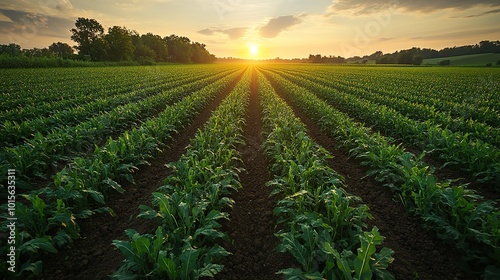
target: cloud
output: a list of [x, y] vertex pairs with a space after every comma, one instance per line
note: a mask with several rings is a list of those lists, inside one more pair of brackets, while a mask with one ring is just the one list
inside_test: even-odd
[[479, 14], [475, 14], [466, 16], [456, 16], [450, 18], [471, 18], [480, 17], [486, 15], [498, 13], [500, 13], [500, 9], [494, 9], [496, 10], [492, 10], [484, 12]]
[[223, 34], [229, 36], [230, 39], [238, 39], [244, 36], [248, 29], [249, 28], [242, 27], [240, 28], [221, 29], [219, 28], [209, 28], [198, 31], [197, 33], [204, 35], [210, 36], [219, 33], [219, 34]]
[[246, 28], [233, 28], [224, 30], [223, 29], [223, 33], [227, 34], [230, 38], [231, 39], [236, 39], [240, 38], [244, 36], [248, 29]]
[[302, 19], [298, 17], [291, 15], [287, 15], [289, 16], [282, 16], [274, 18], [273, 18], [264, 26], [260, 28], [259, 27], [259, 32], [262, 37], [267, 38], [272, 38], [276, 37], [283, 31], [289, 28], [302, 22]]
[[43, 36], [52, 37], [57, 40], [68, 40], [70, 36], [69, 30], [73, 24], [73, 20], [46, 15], [36, 14], [28, 12], [8, 10], [0, 9], [0, 15], [8, 19], [10, 21], [0, 21], [0, 31], [2, 35], [0, 39], [3, 43], [15, 43], [20, 44], [23, 48], [26, 44], [30, 44], [33, 39]]
[[494, 7], [500, 7], [500, 1], [496, 0], [442, 0], [438, 1], [434, 0], [423, 0], [419, 1], [409, 0], [392, 0], [388, 1], [378, 0], [335, 0], [333, 4], [329, 6], [328, 11], [331, 14], [338, 14], [342, 12], [348, 12], [355, 15], [363, 15], [376, 13], [391, 8], [400, 9], [409, 12], [432, 12], [445, 9], [465, 10], [469, 8], [481, 6]]
[[9, 21], [4, 21], [3, 27], [7, 27], [2, 31], [15, 32], [22, 32], [28, 28], [32, 29], [36, 27], [39, 28], [43, 28], [47, 26], [48, 16], [38, 15], [34, 14], [20, 11], [6, 10], [0, 9], [0, 14], [9, 19]]
[[500, 32], [500, 28], [488, 28], [484, 29], [464, 30], [463, 30], [455, 32], [444, 33], [432, 35], [428, 35], [409, 38], [412, 40], [454, 40], [458, 38], [465, 37], [468, 35], [485, 35], [496, 34]]
[[395, 40], [397, 38], [391, 37], [380, 37], [382, 38], [378, 38], [377, 41], [382, 42]]
[[73, 16], [76, 11], [70, 1], [66, 0], [61, 0], [39, 1], [41, 3], [31, 3], [35, 1], [4, 0], [0, 4], [0, 10], [8, 10], [28, 13], [46, 16], [53, 16], [66, 17]]

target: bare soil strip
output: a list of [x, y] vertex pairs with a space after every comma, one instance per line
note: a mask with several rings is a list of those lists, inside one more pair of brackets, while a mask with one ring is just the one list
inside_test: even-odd
[[359, 160], [348, 157], [348, 150], [339, 148], [337, 142], [321, 131], [318, 125], [292, 103], [283, 92], [279, 91], [274, 82], [271, 83], [281, 98], [283, 98], [307, 127], [310, 136], [320, 145], [329, 151], [335, 157], [328, 160], [329, 166], [345, 178], [346, 189], [349, 193], [361, 197], [364, 204], [368, 205], [374, 220], [369, 221], [369, 227], [377, 226], [385, 239], [382, 245], [395, 251], [394, 256], [395, 260], [389, 269], [397, 279], [416, 279], [439, 280], [474, 279], [460, 271], [460, 255], [455, 248], [443, 242], [421, 227], [421, 221], [417, 218], [409, 215], [401, 203], [388, 188], [370, 178], [365, 178], [367, 169], [361, 166]]
[[279, 270], [288, 267], [294, 263], [291, 256], [277, 252], [275, 249], [280, 241], [274, 236], [277, 219], [272, 214], [277, 201], [277, 197], [269, 197], [272, 189], [264, 184], [273, 178], [268, 171], [268, 162], [262, 149], [263, 138], [262, 133], [262, 124], [255, 69], [253, 68], [249, 109], [246, 125], [244, 129], [245, 145], [239, 148], [246, 171], [239, 175], [243, 188], [230, 197], [236, 201], [230, 213], [230, 220], [224, 223], [222, 230], [228, 233], [230, 241], [222, 246], [233, 254], [223, 260], [224, 269], [215, 279], [281, 279], [284, 277], [274, 274]]
[[99, 279], [109, 279], [108, 275], [112, 274], [116, 270], [123, 259], [123, 255], [111, 245], [114, 239], [126, 240], [125, 229], [132, 228], [141, 233], [145, 233], [154, 229], [156, 225], [150, 220], [134, 218], [139, 214], [139, 205], [150, 203], [151, 193], [164, 184], [164, 179], [170, 174], [164, 164], [179, 160], [188, 145], [190, 140], [210, 117], [212, 113], [232, 90], [243, 75], [244, 70], [229, 85], [226, 89], [213, 100], [202, 111], [191, 123], [187, 128], [175, 136], [173, 142], [147, 166], [141, 167], [134, 176], [135, 184], [126, 183], [122, 185], [127, 192], [123, 194], [116, 193], [107, 198], [107, 205], [115, 211], [115, 217], [107, 214], [97, 214], [89, 219], [81, 221], [81, 239], [75, 241], [72, 247], [59, 250], [58, 254], [49, 255], [43, 259], [44, 271], [43, 279], [59, 279], [63, 280], [70, 279], [78, 280]]

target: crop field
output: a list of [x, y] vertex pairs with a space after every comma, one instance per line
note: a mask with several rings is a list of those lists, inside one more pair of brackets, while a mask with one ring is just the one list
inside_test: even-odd
[[1, 192], [0, 271], [10, 279], [404, 279], [500, 279], [500, 68], [455, 68], [348, 66], [297, 64], [254, 64], [179, 65], [53, 69], [0, 69], [0, 176]]

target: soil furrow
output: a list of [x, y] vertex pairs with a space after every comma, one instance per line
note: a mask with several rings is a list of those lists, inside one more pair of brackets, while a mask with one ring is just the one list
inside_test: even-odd
[[421, 227], [422, 222], [417, 218], [409, 215], [402, 204], [394, 195], [389, 188], [385, 187], [371, 178], [366, 177], [367, 169], [361, 166], [361, 161], [348, 157], [349, 151], [338, 147], [338, 143], [320, 130], [318, 125], [288, 99], [284, 93], [280, 91], [275, 82], [270, 81], [280, 97], [284, 99], [293, 110], [295, 114], [307, 127], [310, 136], [320, 145], [329, 151], [335, 157], [328, 160], [329, 166], [345, 178], [346, 189], [349, 193], [361, 197], [364, 204], [369, 206], [373, 219], [368, 222], [370, 227], [377, 226], [385, 239], [382, 245], [395, 251], [393, 264], [388, 268], [397, 279], [426, 279], [430, 280], [457, 279], [475, 279], [464, 275], [460, 270], [460, 255], [455, 248], [443, 242]]
[[289, 266], [293, 261], [291, 256], [277, 252], [275, 249], [280, 242], [275, 236], [277, 219], [272, 214], [277, 201], [277, 197], [269, 197], [272, 190], [264, 184], [273, 178], [268, 170], [268, 163], [262, 148], [263, 138], [262, 133], [262, 123], [259, 102], [255, 68], [252, 73], [251, 92], [248, 116], [244, 129], [245, 145], [239, 148], [242, 157], [245, 170], [239, 177], [243, 188], [231, 196], [235, 203], [230, 213], [230, 220], [223, 224], [223, 231], [228, 233], [230, 241], [223, 246], [233, 254], [223, 260], [224, 270], [215, 278], [220, 279], [282, 279], [276, 272]]
[[226, 89], [207, 105], [190, 124], [186, 129], [180, 131], [166, 149], [151, 161], [149, 165], [141, 167], [134, 176], [135, 184], [124, 183], [123, 188], [127, 191], [123, 194], [116, 193], [107, 198], [107, 205], [115, 211], [115, 217], [107, 214], [97, 214], [89, 219], [81, 221], [81, 239], [75, 241], [72, 247], [59, 250], [59, 253], [46, 256], [43, 261], [44, 267], [44, 279], [80, 279], [84, 280], [91, 279], [109, 279], [108, 275], [112, 274], [116, 270], [123, 259], [123, 255], [111, 244], [114, 239], [126, 240], [125, 229], [132, 228], [141, 233], [152, 231], [156, 226], [151, 220], [134, 218], [139, 214], [139, 204], [149, 204], [152, 192], [163, 185], [164, 180], [170, 173], [165, 166], [167, 163], [179, 160], [189, 144], [190, 139], [194, 137], [198, 129], [202, 127], [222, 101], [232, 90], [243, 75], [243, 70], [229, 85]]

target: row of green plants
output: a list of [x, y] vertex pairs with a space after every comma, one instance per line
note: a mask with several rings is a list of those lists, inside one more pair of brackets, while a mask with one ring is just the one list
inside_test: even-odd
[[417, 103], [433, 107], [442, 112], [449, 112], [452, 117], [476, 120], [494, 127], [500, 127], [500, 99], [497, 93], [499, 89], [498, 81], [500, 72], [495, 69], [458, 68], [450, 69], [436, 68], [432, 69], [426, 68], [412, 68], [400, 69], [390, 68], [386, 69], [372, 67], [364, 69], [351, 69], [339, 71], [335, 71], [333, 76], [331, 69], [324, 68], [314, 69], [319, 76], [326, 76], [336, 83], [365, 89], [371, 92], [400, 98], [413, 103]]
[[[146, 121], [139, 127], [126, 132], [114, 141], [111, 137], [105, 145], [96, 148], [93, 155], [87, 158], [75, 158], [72, 163], [55, 175], [53, 183], [47, 187], [35, 190], [21, 195], [23, 201], [16, 202], [17, 233], [16, 246], [16, 254], [17, 266], [20, 270], [16, 275], [8, 275], [19, 278], [33, 278], [40, 275], [42, 270], [42, 259], [45, 252], [56, 253], [58, 248], [64, 246], [79, 237], [78, 219], [88, 218], [96, 212], [108, 212], [113, 215], [112, 209], [105, 206], [105, 199], [112, 191], [125, 192], [119, 182], [132, 181], [132, 173], [141, 165], [146, 164], [149, 159], [154, 156], [177, 131], [189, 123], [191, 119], [215, 97], [225, 89], [235, 77], [237, 73], [225, 77], [189, 95], [176, 104], [169, 106], [155, 118]], [[7, 251], [7, 244], [1, 244], [0, 253], [5, 255]], [[2, 216], [6, 213], [7, 204], [1, 206]], [[6, 271], [6, 263], [2, 262], [0, 266], [0, 270]], [[2, 230], [6, 229], [6, 220], [2, 225]]]
[[[146, 66], [131, 67], [88, 68], [68, 69], [0, 69], [0, 74], [4, 79], [0, 80], [0, 91], [4, 97], [0, 105], [0, 112], [28, 107], [26, 113], [36, 110], [39, 106], [50, 111], [59, 110], [66, 107], [72, 107], [92, 101], [94, 97], [113, 92], [120, 93], [141, 88], [156, 82], [167, 83], [190, 73], [197, 75], [209, 72], [215, 72], [239, 68], [235, 65], [224, 67], [220, 65], [161, 65], [163, 66], [150, 67]], [[47, 110], [37, 111], [35, 115], [44, 114]], [[43, 107], [45, 106], [56, 106], [54, 107]]]
[[417, 156], [404, 150], [403, 146], [393, 144], [379, 133], [375, 133], [362, 125], [351, 120], [349, 116], [336, 110], [330, 105], [305, 88], [289, 81], [272, 72], [266, 71], [266, 74], [285, 95], [297, 106], [311, 117], [323, 130], [345, 146], [350, 149], [351, 155], [361, 159], [363, 164], [369, 168], [367, 175], [372, 176], [378, 181], [391, 188], [397, 195], [409, 212], [421, 218], [425, 227], [436, 233], [438, 237], [458, 248], [461, 252], [470, 272], [482, 274], [485, 279], [489, 279], [500, 272], [500, 212], [492, 201], [486, 201], [479, 195], [460, 184], [456, 184], [451, 180], [439, 181], [429, 166], [422, 161], [424, 154]]
[[154, 224], [160, 224], [153, 233], [140, 234], [132, 229], [125, 230], [129, 240], [114, 240], [113, 245], [122, 252], [125, 258], [120, 267], [111, 277], [115, 279], [196, 279], [204, 277], [212, 277], [222, 270], [223, 266], [217, 263], [221, 258], [230, 255], [218, 242], [228, 238], [226, 233], [221, 232], [220, 220], [228, 219], [228, 211], [235, 201], [226, 196], [241, 187], [238, 174], [242, 170], [237, 167], [242, 160], [236, 146], [243, 144], [243, 128], [249, 100], [251, 70], [247, 70], [243, 77], [230, 94], [212, 114], [210, 119], [191, 141], [188, 149], [179, 161], [167, 165], [175, 172], [165, 179], [165, 184], [152, 194], [152, 207], [144, 205], [140, 206], [141, 212], [137, 217], [155, 220]]
[[46, 134], [51, 131], [63, 129], [69, 126], [74, 126], [80, 123], [98, 115], [102, 115], [119, 106], [123, 106], [132, 103], [138, 102], [162, 92], [174, 89], [174, 88], [213, 76], [217, 77], [226, 73], [215, 75], [212, 73], [201, 73], [201, 75], [193, 75], [194, 73], [187, 73], [186, 75], [172, 78], [172, 80], [164, 83], [162, 81], [154, 82], [142, 88], [118, 94], [112, 92], [100, 93], [99, 97], [95, 97], [94, 101], [74, 107], [52, 112], [50, 116], [46, 117], [38, 117], [24, 121], [6, 120], [0, 128], [0, 134], [9, 136], [2, 139], [3, 141], [0, 145], [3, 147], [8, 146], [10, 147], [21, 144], [23, 140], [28, 140], [37, 133]]
[[307, 135], [305, 126], [294, 114], [284, 101], [277, 96], [269, 82], [259, 73], [259, 89], [263, 119], [265, 140], [264, 147], [272, 165], [271, 170], [276, 178], [267, 184], [274, 189], [272, 194], [281, 197], [273, 211], [279, 218], [280, 231], [276, 235], [280, 240], [279, 251], [291, 254], [301, 266], [297, 268], [293, 267], [279, 271], [288, 279], [395, 279], [386, 269], [393, 260], [393, 251], [385, 247], [378, 250], [384, 239], [376, 227], [367, 231], [366, 219], [371, 218], [366, 205], [360, 204], [361, 198], [348, 194], [343, 188], [343, 178], [327, 165], [326, 159], [332, 157], [327, 151], [318, 145]]
[[104, 96], [114, 96], [156, 84], [164, 84], [186, 76], [170, 69], [116, 68], [105, 71], [98, 69], [72, 69], [68, 71], [61, 71], [57, 69], [33, 69], [0, 70], [5, 79], [0, 85], [4, 98], [0, 104], [0, 120], [22, 121], [33, 118], [49, 116], [54, 112], [76, 107], [92, 102]]
[[111, 135], [119, 133], [132, 126], [138, 125], [165, 109], [166, 104], [172, 104], [189, 94], [219, 80], [225, 81], [234, 77], [237, 72], [229, 73], [225, 72], [176, 87], [138, 102], [117, 107], [108, 113], [94, 117], [75, 126], [53, 131], [45, 136], [37, 131], [33, 139], [27, 140], [25, 144], [10, 148], [6, 148], [0, 155], [0, 170], [5, 174], [4, 170], [14, 166], [19, 174], [19, 179], [28, 184], [40, 178], [44, 178], [59, 163], [65, 162], [74, 155], [85, 153]]
[[370, 89], [367, 89], [351, 81], [342, 82], [331, 79], [329, 75], [315, 73], [314, 75], [304, 72], [287, 72], [296, 75], [300, 75], [306, 79], [322, 85], [328, 88], [333, 92], [344, 92], [374, 103], [384, 105], [399, 112], [405, 116], [418, 121], [423, 122], [428, 121], [435, 125], [446, 128], [452, 131], [457, 132], [467, 133], [471, 139], [478, 139], [483, 141], [496, 147], [500, 147], [500, 128], [491, 126], [487, 124], [468, 118], [461, 116], [452, 116], [452, 112], [448, 110], [441, 111], [432, 106], [411, 101], [404, 99], [401, 93], [396, 95], [386, 91], [383, 92], [379, 91], [375, 92]]
[[390, 135], [399, 138], [404, 142], [418, 147], [423, 150], [427, 150], [429, 154], [434, 155], [450, 166], [458, 168], [472, 176], [482, 183], [496, 185], [500, 184], [500, 150], [489, 144], [477, 139], [470, 139], [469, 135], [458, 132], [453, 132], [446, 128], [442, 128], [431, 121], [420, 122], [404, 116], [392, 108], [361, 99], [353, 95], [338, 91], [301, 77], [280, 73], [284, 77], [312, 91], [316, 95], [355, 118], [361, 120]]

